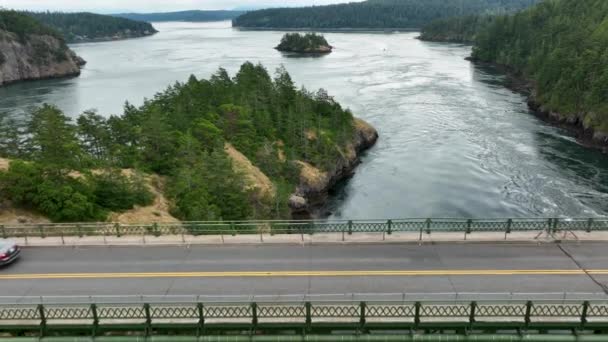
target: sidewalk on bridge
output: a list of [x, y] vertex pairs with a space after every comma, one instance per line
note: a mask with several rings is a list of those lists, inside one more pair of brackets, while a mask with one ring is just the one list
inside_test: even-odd
[[136, 236], [132, 235], [119, 237], [113, 236], [51, 237], [9, 238], [23, 246], [134, 246], [219, 245], [263, 245], [282, 244], [301, 245], [316, 244], [373, 244], [400, 243], [417, 244], [440, 243], [482, 243], [486, 242], [499, 243], [526, 243], [587, 242], [608, 242], [608, 232], [596, 232], [572, 231], [550, 234], [545, 231], [526, 231], [507, 234], [503, 232], [476, 232], [469, 234], [462, 232], [437, 232], [430, 234], [415, 232], [396, 232], [392, 234], [380, 233], [354, 233], [350, 235], [346, 233], [317, 233], [313, 235], [305, 234], [280, 234], [274, 235], [266, 234], [234, 235], [202, 235], [198, 236], [184, 235], [164, 235], [160, 236], [146, 235]]

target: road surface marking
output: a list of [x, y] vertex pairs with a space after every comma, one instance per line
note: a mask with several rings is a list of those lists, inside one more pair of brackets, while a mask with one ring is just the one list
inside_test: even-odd
[[138, 278], [213, 278], [236, 277], [350, 277], [373, 276], [396, 276], [405, 277], [428, 276], [502, 276], [525, 275], [583, 275], [587, 274], [598, 275], [608, 275], [608, 269], [590, 270], [573, 269], [569, 270], [370, 270], [366, 271], [354, 270], [330, 271], [259, 271], [195, 272], [136, 272], [114, 273], [59, 273], [37, 274], [0, 274], [0, 280], [25, 280], [48, 279], [85, 279]]

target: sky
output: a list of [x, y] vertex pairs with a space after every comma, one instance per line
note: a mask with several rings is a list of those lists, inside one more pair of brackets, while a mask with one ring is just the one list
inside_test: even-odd
[[38, 11], [44, 10], [59, 11], [88, 11], [100, 13], [135, 12], [161, 12], [196, 9], [207, 10], [245, 8], [276, 7], [313, 5], [324, 5], [334, 3], [341, 3], [357, 1], [358, 0], [0, 0], [0, 7], [11, 9], [33, 10]]

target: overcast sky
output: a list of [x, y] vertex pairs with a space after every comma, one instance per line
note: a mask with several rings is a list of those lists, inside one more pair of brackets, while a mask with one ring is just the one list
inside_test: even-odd
[[196, 9], [229, 9], [245, 7], [249, 8], [287, 6], [318, 5], [323, 5], [333, 3], [340, 3], [358, 1], [356, 0], [0, 0], [0, 7], [12, 9], [43, 10], [66, 11], [89, 11], [103, 13], [128, 12], [157, 12]]

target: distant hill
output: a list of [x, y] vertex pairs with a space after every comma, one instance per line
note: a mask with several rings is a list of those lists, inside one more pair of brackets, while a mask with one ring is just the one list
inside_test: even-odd
[[23, 12], [23, 13], [56, 30], [61, 33], [66, 41], [72, 43], [76, 42], [97, 41], [102, 41], [141, 37], [151, 35], [157, 32], [152, 25], [146, 22], [137, 21], [105, 15], [94, 14], [85, 12], [77, 13], [49, 12]]
[[188, 22], [201, 22], [218, 21], [231, 20], [245, 13], [245, 11], [215, 10], [211, 11], [197, 10], [192, 10], [188, 11], [173, 12], [159, 13], [127, 13], [113, 14], [113, 16], [135, 20], [151, 22], [183, 21]]
[[462, 15], [467, 15], [502, 12], [510, 12], [527, 7], [537, 2], [536, 0], [395, 0], [369, 0], [365, 2], [297, 8], [276, 8], [248, 12], [234, 19], [232, 24], [236, 27], [265, 29], [277, 28], [292, 29], [342, 29], [351, 28], [355, 29], [414, 28], [419, 28], [436, 19]]

